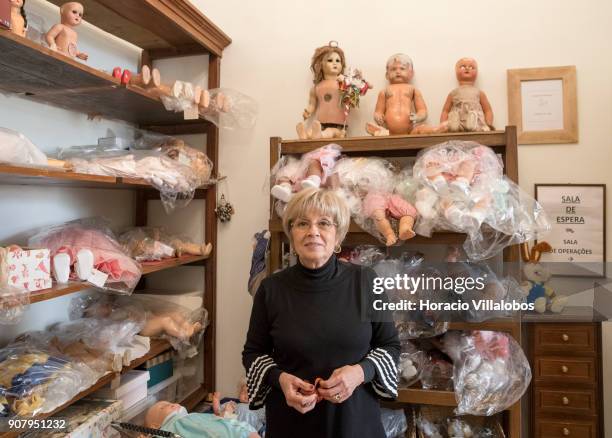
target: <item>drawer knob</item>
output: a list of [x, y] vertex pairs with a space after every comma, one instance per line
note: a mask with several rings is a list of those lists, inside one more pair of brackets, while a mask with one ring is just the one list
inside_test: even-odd
[[566, 372], [567, 374], [569, 370], [567, 366], [563, 365], [561, 368], [562, 373], [566, 374]]
[[567, 397], [563, 397], [562, 400], [563, 405], [569, 405], [569, 399]]
[[563, 428], [563, 435], [565, 436], [569, 436], [570, 434], [570, 430], [567, 428]]
[[562, 336], [562, 340], [565, 342], [568, 342], [569, 340], [569, 336], [567, 334], [563, 334]]

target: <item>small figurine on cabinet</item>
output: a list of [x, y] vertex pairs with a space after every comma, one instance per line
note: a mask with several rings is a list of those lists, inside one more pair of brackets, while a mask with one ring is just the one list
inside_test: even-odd
[[10, 29], [12, 33], [25, 37], [27, 28], [27, 18], [25, 10], [25, 0], [10, 0], [11, 12], [11, 18]]
[[549, 311], [553, 313], [562, 313], [567, 303], [567, 296], [556, 295], [555, 290], [547, 283], [552, 275], [549, 269], [540, 263], [541, 253], [548, 252], [552, 252], [552, 247], [546, 241], [540, 241], [529, 250], [528, 242], [521, 244], [522, 258], [524, 263], [523, 270], [526, 280], [522, 282], [521, 286], [527, 296], [527, 303], [533, 304], [535, 312], [542, 313]]
[[50, 29], [45, 38], [47, 43], [52, 50], [56, 50], [69, 56], [78, 58], [84, 60], [88, 60], [88, 54], [78, 51], [77, 47], [78, 35], [74, 29], [81, 23], [84, 10], [82, 5], [77, 2], [69, 2], [62, 5], [60, 9], [61, 23], [55, 25]]
[[425, 121], [427, 117], [427, 108], [421, 93], [410, 82], [414, 74], [412, 59], [403, 53], [393, 54], [387, 61], [386, 68], [386, 75], [389, 85], [379, 93], [374, 115], [375, 123], [370, 122], [366, 123], [366, 131], [370, 134], [375, 136], [421, 134], [440, 132], [444, 127], [433, 127], [425, 125], [415, 125]]
[[462, 58], [456, 63], [455, 70], [456, 76], [459, 83], [459, 87], [455, 88], [448, 96], [443, 108], [440, 119], [441, 123], [448, 122], [448, 130], [451, 132], [478, 132], [489, 131], [493, 129], [493, 114], [491, 106], [485, 93], [474, 86], [478, 73], [478, 66], [475, 60], [471, 58]]
[[[328, 45], [317, 48], [311, 60], [311, 69], [314, 75], [314, 85], [310, 91], [308, 105], [303, 113], [304, 122], [298, 123], [296, 129], [300, 139], [317, 138], [341, 138], [346, 136], [346, 116], [341, 101], [341, 92], [339, 85], [346, 64], [344, 52], [338, 46], [337, 41], [331, 41]], [[310, 127], [306, 127], [305, 121], [313, 116]]]

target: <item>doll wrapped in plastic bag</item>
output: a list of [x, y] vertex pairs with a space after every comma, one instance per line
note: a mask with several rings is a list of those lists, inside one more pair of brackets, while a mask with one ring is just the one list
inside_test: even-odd
[[48, 248], [52, 259], [53, 271], [57, 281], [64, 284], [69, 279], [87, 281], [100, 289], [123, 294], [131, 294], [141, 277], [141, 268], [139, 264], [125, 253], [114, 237], [106, 222], [100, 219], [84, 219], [64, 223], [46, 228], [31, 237], [28, 244], [31, 247]]
[[121, 235], [118, 240], [127, 254], [134, 259], [140, 262], [155, 261], [159, 261], [167, 258], [180, 257], [184, 255], [195, 255], [208, 257], [212, 250], [212, 244], [197, 244], [192, 242], [188, 239], [168, 234], [166, 231], [159, 227], [138, 227], [125, 232]]
[[[547, 229], [548, 223], [536, 202], [519, 189], [513, 182], [503, 175], [503, 166], [501, 160], [492, 149], [474, 142], [449, 141], [421, 151], [414, 166], [414, 176], [421, 186], [416, 193], [415, 205], [421, 217], [417, 229], [418, 234], [429, 236], [433, 230], [447, 230], [464, 233], [468, 235], [464, 248], [471, 259], [484, 259], [496, 254], [508, 245], [522, 242], [527, 238]], [[484, 236], [480, 229], [484, 223], [495, 233], [503, 235], [495, 239], [491, 236]]]
[[23, 318], [29, 307], [30, 301], [30, 293], [26, 290], [14, 287], [4, 284], [4, 286], [0, 280], [0, 325], [11, 325], [18, 324]]
[[302, 155], [299, 160], [292, 156], [286, 156], [282, 157], [272, 170], [272, 178], [271, 195], [282, 202], [289, 202], [294, 193], [306, 188], [317, 188], [321, 186], [329, 185], [329, 180], [333, 171], [337, 160], [340, 156], [342, 148], [336, 144], [329, 144]]
[[529, 363], [520, 346], [512, 337], [504, 333], [487, 331], [457, 332], [453, 331], [446, 334], [442, 339], [444, 352], [453, 360], [455, 393], [458, 404], [456, 415], [470, 415], [489, 416], [507, 409], [520, 399], [527, 389], [530, 383], [532, 375]]
[[501, 425], [500, 418], [496, 417], [481, 417], [459, 416], [454, 415], [451, 408], [434, 406], [419, 406], [416, 420], [416, 424], [422, 438], [505, 438], [505, 434]]
[[92, 385], [95, 381], [95, 374], [84, 364], [72, 361], [50, 349], [40, 348], [27, 342], [15, 342], [0, 350], [0, 417], [9, 417], [14, 416], [29, 417], [50, 412], [72, 399], [77, 394]]
[[399, 388], [408, 388], [420, 380], [423, 369], [426, 359], [425, 353], [417, 348], [411, 341], [403, 341], [401, 345], [400, 357], [398, 366]]
[[403, 409], [395, 409], [381, 408], [381, 418], [386, 437], [389, 438], [393, 438], [404, 437], [408, 426], [406, 416]]
[[209, 100], [204, 99], [200, 102], [199, 109], [200, 115], [220, 128], [229, 130], [238, 129], [250, 129], [255, 125], [258, 113], [258, 106], [256, 101], [252, 98], [235, 90], [226, 88], [208, 89]]
[[56, 167], [63, 167], [65, 163], [61, 161], [49, 158], [36, 146], [26, 137], [22, 134], [16, 131], [9, 129], [0, 127], [0, 162], [4, 162], [16, 165], [26, 166], [45, 167], [49, 166]]
[[337, 162], [333, 172], [338, 178], [342, 193], [351, 210], [352, 217], [359, 226], [388, 246], [394, 245], [398, 240], [402, 241], [414, 237], [415, 233], [413, 229], [417, 214], [415, 207], [396, 192], [397, 177], [394, 167], [386, 160], [375, 158], [360, 157], [362, 158], [343, 158]]
[[378, 262], [386, 258], [386, 253], [382, 251], [379, 247], [371, 245], [360, 245], [352, 249], [349, 259], [350, 263], [363, 266], [373, 266]]
[[133, 295], [129, 297], [121, 296], [111, 296], [97, 294], [73, 299], [71, 303], [70, 314], [71, 319], [86, 317], [91, 317], [116, 320], [131, 320], [140, 324], [138, 334], [146, 337], [167, 339], [174, 348], [190, 357], [197, 354], [197, 347], [207, 323], [207, 311], [202, 308], [191, 310], [172, 302], [155, 298], [144, 294]]

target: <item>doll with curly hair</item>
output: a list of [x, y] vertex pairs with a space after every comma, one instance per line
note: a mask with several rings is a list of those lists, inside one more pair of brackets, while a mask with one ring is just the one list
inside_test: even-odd
[[[311, 69], [314, 75], [313, 86], [310, 91], [308, 104], [303, 113], [304, 122], [298, 123], [296, 129], [300, 139], [317, 138], [341, 138], [346, 136], [346, 117], [341, 104], [341, 96], [339, 86], [339, 77], [343, 74], [346, 64], [344, 52], [334, 40], [327, 45], [316, 48], [311, 61]], [[305, 121], [313, 116], [312, 124], [307, 128]]]

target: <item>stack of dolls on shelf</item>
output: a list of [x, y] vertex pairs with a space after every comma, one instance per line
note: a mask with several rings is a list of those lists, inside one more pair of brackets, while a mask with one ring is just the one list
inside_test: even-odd
[[[414, 74], [413, 62], [408, 55], [399, 52], [389, 57], [386, 64], [386, 78], [389, 84], [379, 92], [373, 117], [374, 121], [366, 123], [365, 129], [368, 134], [377, 136], [444, 133], [449, 132], [481, 132], [493, 130], [493, 111], [485, 93], [475, 86], [478, 73], [478, 63], [473, 58], [460, 58], [455, 65], [455, 73], [459, 86], [450, 92], [443, 107], [438, 125], [430, 125], [426, 123], [428, 112], [426, 103], [421, 92], [411, 84]], [[300, 139], [326, 139], [346, 137], [349, 124], [350, 111], [359, 106], [360, 97], [373, 87], [371, 83], [364, 79], [361, 70], [347, 67], [345, 53], [334, 40], [328, 44], [317, 48], [312, 56], [310, 68], [313, 74], [313, 85], [309, 93], [308, 103], [303, 112], [303, 121], [297, 124], [297, 134]]]

